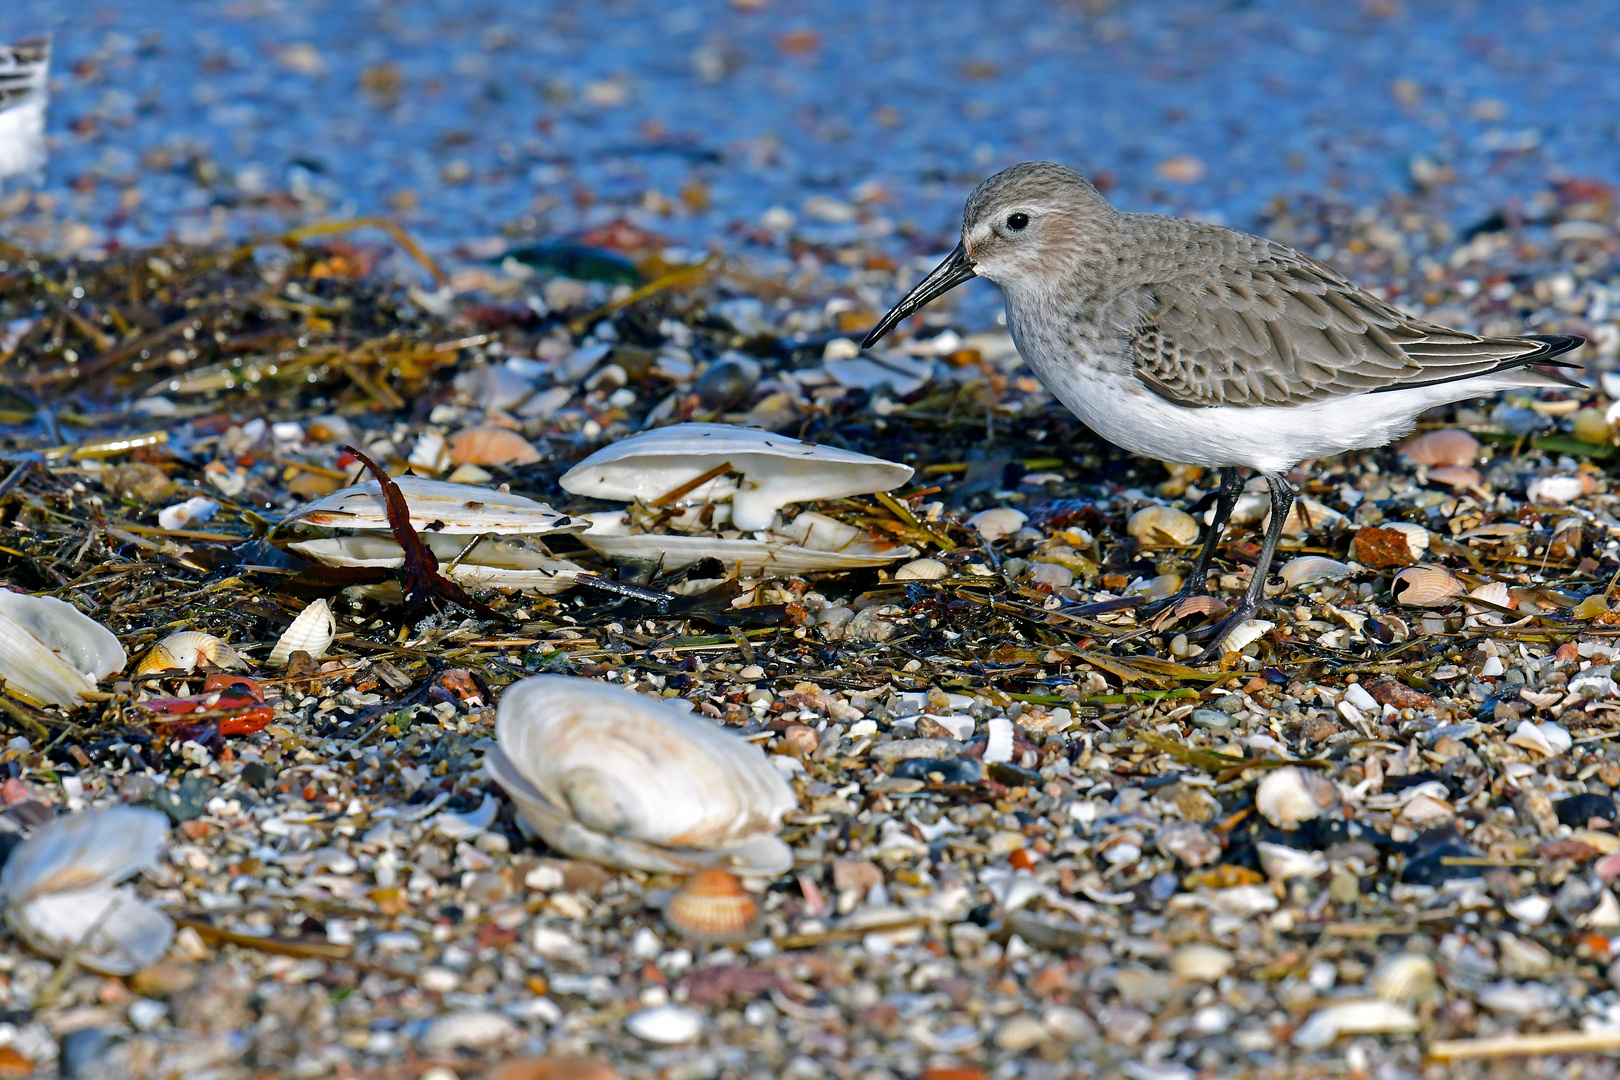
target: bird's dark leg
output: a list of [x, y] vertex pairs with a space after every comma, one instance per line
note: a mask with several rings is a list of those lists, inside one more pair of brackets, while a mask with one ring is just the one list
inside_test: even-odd
[[1200, 552], [1191, 573], [1180, 590], [1174, 595], [1144, 607], [1141, 612], [1141, 617], [1149, 617], [1168, 608], [1173, 608], [1189, 598], [1207, 593], [1207, 576], [1217, 547], [1243, 489], [1243, 480], [1238, 468], [1227, 467], [1220, 470], [1220, 484], [1212, 522], [1205, 529]]
[[1277, 474], [1263, 474], [1270, 488], [1272, 509], [1262, 548], [1249, 584], [1238, 607], [1213, 627], [1213, 634], [1207, 647], [1194, 663], [1202, 664], [1221, 657], [1223, 641], [1232, 631], [1255, 615], [1264, 599], [1264, 589], [1270, 567], [1292, 508], [1296, 493], [1284, 476]]

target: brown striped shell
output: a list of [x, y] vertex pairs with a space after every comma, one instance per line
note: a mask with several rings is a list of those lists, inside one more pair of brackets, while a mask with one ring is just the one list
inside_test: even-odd
[[686, 938], [705, 943], [732, 942], [747, 939], [759, 915], [759, 907], [753, 896], [745, 890], [736, 876], [719, 867], [710, 867], [697, 872], [677, 890], [665, 906], [665, 918], [670, 927]]
[[1391, 585], [1391, 595], [1396, 602], [1405, 606], [1424, 607], [1439, 607], [1450, 603], [1465, 592], [1463, 583], [1443, 567], [1426, 564], [1420, 564], [1405, 569], [1396, 574]]

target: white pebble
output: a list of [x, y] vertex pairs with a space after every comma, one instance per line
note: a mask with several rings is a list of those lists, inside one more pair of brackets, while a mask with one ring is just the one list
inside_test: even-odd
[[700, 1035], [703, 1025], [702, 1015], [693, 1010], [679, 1005], [663, 1005], [634, 1012], [625, 1021], [626, 1029], [635, 1036], [646, 1041], [666, 1045], [674, 1045], [692, 1042]]
[[983, 759], [987, 763], [1010, 762], [1013, 750], [1013, 723], [1004, 717], [996, 717], [986, 721], [987, 741]]

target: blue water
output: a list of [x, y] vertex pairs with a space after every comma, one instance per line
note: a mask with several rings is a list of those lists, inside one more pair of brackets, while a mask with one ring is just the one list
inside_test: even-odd
[[[1364, 205], [1412, 188], [1412, 158], [1450, 169], [1457, 179], [1438, 188], [1434, 205], [1460, 221], [1477, 217], [1562, 175], [1620, 178], [1620, 3], [1333, 2], [950, 3], [764, 0], [758, 10], [730, 3], [369, 0], [154, 1], [8, 0], [0, 6], [0, 37], [56, 34], [47, 200], [25, 212], [24, 221], [80, 221], [79, 240], [137, 242], [174, 234], [195, 239], [305, 219], [365, 213], [393, 213], [439, 248], [492, 235], [502, 227], [565, 233], [625, 214], [683, 243], [879, 238], [899, 250], [938, 251], [973, 183], [999, 167], [1027, 158], [1053, 158], [1102, 177], [1116, 203], [1250, 225], [1272, 197], [1313, 191]], [[360, 89], [365, 71], [398, 77], [398, 96]]]

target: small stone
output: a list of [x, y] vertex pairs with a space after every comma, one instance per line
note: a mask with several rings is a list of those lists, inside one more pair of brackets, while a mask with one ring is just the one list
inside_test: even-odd
[[1345, 905], [1357, 902], [1361, 894], [1360, 880], [1355, 874], [1348, 871], [1339, 871], [1332, 875], [1329, 885], [1329, 898], [1336, 904]]
[[1210, 730], [1225, 730], [1231, 728], [1234, 723], [1233, 717], [1220, 710], [1207, 708], [1201, 708], [1194, 711], [1191, 716], [1191, 721], [1194, 726]]
[[1016, 1015], [1003, 1022], [994, 1035], [994, 1042], [997, 1047], [1010, 1053], [1019, 1054], [1041, 1043], [1047, 1036], [1047, 1031], [1041, 1022], [1030, 1016], [1024, 1015]]
[[1227, 950], [1215, 945], [1194, 943], [1181, 946], [1170, 956], [1170, 971], [1178, 978], [1190, 982], [1215, 982], [1227, 974], [1234, 963], [1233, 955]]
[[1038, 586], [1045, 586], [1055, 590], [1072, 586], [1074, 579], [1074, 572], [1067, 567], [1057, 563], [1038, 562], [1033, 565], [1030, 571], [1031, 582]]
[[661, 1005], [633, 1013], [625, 1021], [626, 1029], [635, 1036], [646, 1041], [663, 1045], [676, 1045], [692, 1042], [700, 1036], [703, 1026], [703, 1016], [692, 1009], [677, 1005]]
[[199, 976], [195, 966], [172, 960], [161, 960], [139, 971], [130, 977], [130, 984], [134, 992], [144, 997], [164, 999], [187, 990], [196, 985]]
[[1042, 1023], [1048, 1033], [1054, 1037], [1066, 1042], [1079, 1042], [1097, 1037], [1098, 1031], [1096, 1023], [1083, 1011], [1075, 1007], [1063, 1005], [1053, 1005], [1046, 1009], [1042, 1017]]
[[502, 1013], [484, 1010], [464, 1010], [443, 1015], [433, 1021], [421, 1038], [423, 1048], [432, 1053], [444, 1053], [464, 1048], [477, 1050], [506, 1042], [519, 1032], [516, 1024]]
[[461, 983], [461, 976], [448, 968], [435, 966], [424, 969], [418, 976], [418, 984], [423, 990], [433, 993], [447, 993], [456, 989]]

